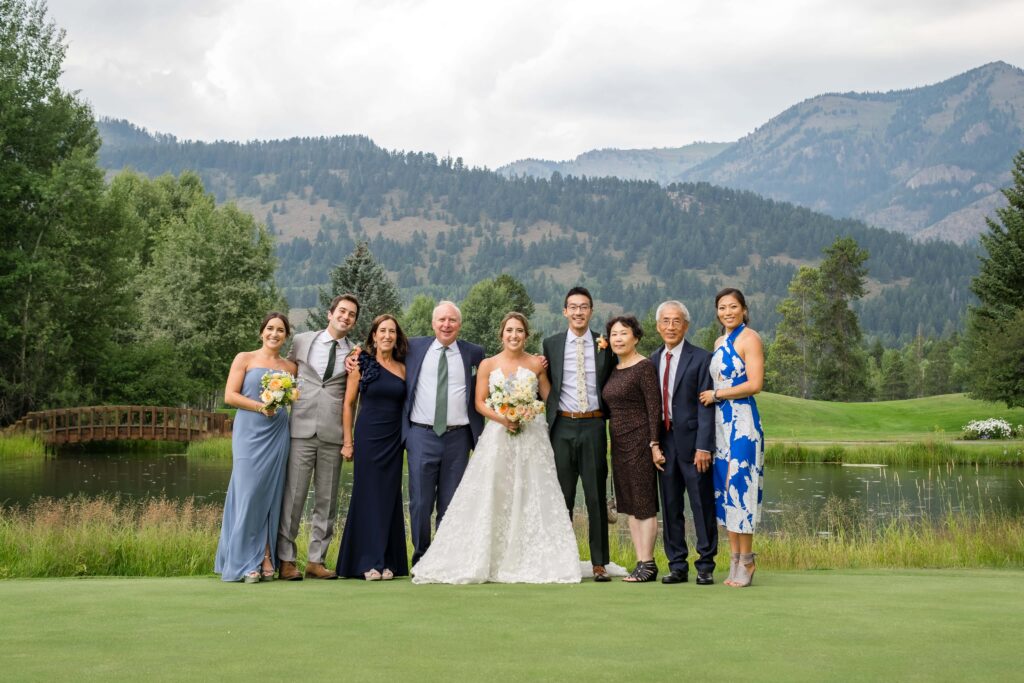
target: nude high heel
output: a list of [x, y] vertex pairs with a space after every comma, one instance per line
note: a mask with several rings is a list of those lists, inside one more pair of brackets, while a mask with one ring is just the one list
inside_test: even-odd
[[740, 553], [736, 552], [737, 553], [731, 553], [730, 558], [729, 572], [727, 577], [723, 583], [730, 586], [734, 585], [736, 579], [736, 575], [739, 564]]
[[756, 553], [742, 553], [739, 558], [739, 562], [736, 576], [732, 585], [736, 587], [746, 587], [751, 586], [756, 568], [755, 561]]

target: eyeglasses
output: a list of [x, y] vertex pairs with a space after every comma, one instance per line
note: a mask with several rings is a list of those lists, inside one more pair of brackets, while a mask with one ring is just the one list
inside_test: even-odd
[[662, 319], [659, 321], [661, 326], [668, 328], [678, 327], [682, 327], [686, 324], [682, 319]]
[[588, 312], [592, 307], [588, 304], [571, 304], [565, 307], [570, 313], [581, 312]]

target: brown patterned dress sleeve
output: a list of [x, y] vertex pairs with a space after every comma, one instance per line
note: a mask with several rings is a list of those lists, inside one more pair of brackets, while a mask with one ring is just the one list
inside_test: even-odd
[[642, 392], [646, 406], [646, 415], [648, 423], [650, 442], [658, 441], [662, 410], [661, 394], [658, 385], [657, 370], [652, 362], [644, 359], [640, 379]]

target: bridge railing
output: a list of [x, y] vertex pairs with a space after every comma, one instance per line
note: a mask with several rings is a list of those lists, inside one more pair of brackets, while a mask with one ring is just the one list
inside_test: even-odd
[[231, 432], [231, 420], [226, 414], [187, 408], [148, 406], [94, 406], [50, 410], [28, 413], [12, 427], [16, 430], [37, 432], [45, 442], [58, 445], [91, 441], [142, 440], [194, 441], [216, 436], [228, 436]]

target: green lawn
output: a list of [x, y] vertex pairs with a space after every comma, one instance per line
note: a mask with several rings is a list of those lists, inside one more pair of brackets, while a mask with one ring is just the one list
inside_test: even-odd
[[756, 398], [768, 442], [791, 441], [918, 441], [926, 439], [959, 439], [963, 425], [972, 420], [996, 417], [1007, 419], [1012, 425], [1024, 424], [1024, 408], [1007, 409], [1004, 404], [973, 400], [962, 394], [956, 394], [897, 401], [866, 403], [842, 403], [807, 400], [763, 392]]
[[53, 579], [0, 581], [0, 678], [11, 680], [248, 680], [493, 680], [760, 680], [1020, 680], [1019, 640], [1024, 624], [1024, 572], [989, 570], [816, 571], [770, 572], [763, 566], [753, 588], [582, 583], [577, 586], [412, 586], [406, 579], [384, 584], [352, 581], [224, 585], [213, 578], [122, 579]]

